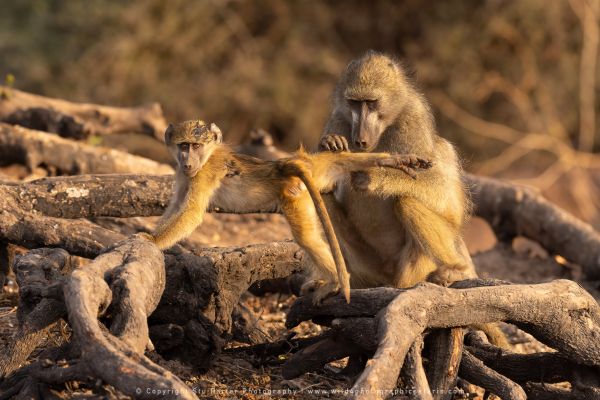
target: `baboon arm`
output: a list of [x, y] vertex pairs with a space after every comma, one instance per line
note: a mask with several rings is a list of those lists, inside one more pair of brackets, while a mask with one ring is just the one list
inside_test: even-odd
[[310, 155], [311, 163], [311, 175], [315, 185], [320, 192], [329, 192], [333, 190], [336, 183], [348, 179], [352, 172], [365, 171], [369, 171], [394, 170], [404, 177], [411, 179], [407, 172], [403, 171], [408, 169], [406, 157], [399, 154], [377, 153], [355, 153], [345, 152], [339, 153], [323, 152]]
[[180, 204], [180, 207], [169, 217], [161, 221], [157, 227], [153, 235], [156, 245], [161, 249], [168, 248], [190, 235], [202, 221], [208, 207], [210, 199], [220, 184], [220, 180], [201, 179], [205, 177], [196, 177], [191, 183], [184, 199]]
[[189, 181], [178, 171], [177, 171], [173, 190], [173, 194], [167, 208], [157, 223], [157, 227], [163, 225], [170, 219], [180, 206], [184, 202], [186, 194], [189, 188]]
[[[365, 190], [383, 197], [389, 197], [408, 196], [417, 198], [427, 204], [431, 204], [440, 201], [452, 206], [455, 201], [453, 188], [462, 188], [461, 178], [454, 165], [442, 164], [434, 160], [432, 169], [417, 171], [414, 178], [410, 176], [402, 170], [390, 168], [370, 168], [367, 173], [357, 173], [352, 176], [351, 183], [354, 188], [360, 190]], [[440, 189], [441, 185], [449, 188], [447, 190]], [[441, 204], [437, 208], [446, 208]], [[455, 205], [461, 208], [463, 205]]]

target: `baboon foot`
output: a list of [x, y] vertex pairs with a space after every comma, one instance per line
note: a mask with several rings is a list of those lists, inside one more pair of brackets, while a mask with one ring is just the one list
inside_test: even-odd
[[380, 166], [386, 167], [390, 167], [402, 170], [404, 172], [412, 178], [417, 179], [417, 170], [429, 169], [433, 165], [431, 161], [424, 159], [413, 154], [393, 154], [388, 158], [382, 159], [379, 163]]
[[427, 281], [434, 283], [441, 286], [448, 286], [454, 282], [472, 278], [475, 277], [471, 274], [467, 273], [468, 269], [467, 267], [460, 265], [454, 266], [442, 266], [433, 272], [428, 276]]
[[314, 305], [319, 305], [326, 299], [339, 293], [339, 286], [337, 283], [324, 281], [326, 280], [318, 279], [320, 280], [311, 280], [303, 284], [300, 291], [301, 295], [305, 295], [312, 294], [312, 301]]

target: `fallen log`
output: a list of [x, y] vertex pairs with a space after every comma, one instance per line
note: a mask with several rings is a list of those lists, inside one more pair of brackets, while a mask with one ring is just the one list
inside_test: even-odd
[[128, 175], [87, 175], [49, 178], [18, 184], [7, 183], [0, 186], [0, 197], [9, 198], [11, 203], [6, 205], [6, 210], [17, 209], [50, 217], [70, 219], [101, 217], [117, 217], [158, 216], [162, 214], [170, 199], [173, 180], [172, 176], [167, 175], [150, 177], [136, 174]]
[[20, 193], [14, 190], [17, 186], [3, 184], [0, 188], [0, 241], [11, 243], [30, 248], [34, 248], [42, 246], [62, 248], [73, 254], [88, 257], [94, 257], [105, 248], [118, 241], [123, 239], [122, 235], [116, 232], [102, 228], [84, 219], [70, 220], [54, 217], [50, 217], [40, 213], [36, 210], [27, 207], [32, 203], [21, 201]]
[[469, 184], [475, 206], [474, 211], [475, 215], [482, 217], [491, 225], [499, 240], [508, 241], [519, 235], [535, 240], [551, 253], [563, 256], [568, 260], [580, 265], [583, 269], [587, 279], [593, 280], [600, 279], [600, 235], [589, 225], [544, 198], [539, 191], [532, 187], [511, 184], [497, 179], [467, 175], [467, 180]]
[[50, 98], [25, 92], [4, 86], [0, 86], [0, 120], [12, 124], [24, 126], [33, 129], [56, 133], [64, 137], [79, 139], [86, 138], [91, 135], [101, 135], [136, 132], [151, 135], [162, 141], [167, 124], [160, 105], [156, 103], [138, 107], [115, 107], [86, 103], [75, 103], [59, 99]]
[[[600, 235], [590, 226], [528, 189], [488, 178], [477, 177], [470, 175], [469, 180], [475, 203], [475, 214], [487, 220], [501, 239], [508, 240], [518, 234], [540, 242], [550, 253], [561, 255], [566, 259], [582, 266], [587, 279], [597, 279], [600, 275]], [[21, 207], [41, 212], [48, 216], [67, 218], [118, 217], [152, 216], [161, 215], [171, 195], [172, 176], [128, 175], [92, 176], [48, 178], [33, 182], [16, 185], [0, 185], [0, 194], [5, 193], [18, 193], [21, 199]], [[211, 204], [210, 211], [232, 212], [216, 204]], [[260, 213], [278, 211], [267, 208], [246, 211]], [[579, 250], [586, 248], [585, 253]]]
[[83, 143], [61, 138], [59, 136], [4, 123], [0, 123], [0, 159], [2, 165], [17, 163], [24, 164], [31, 170], [42, 165], [55, 175], [101, 174], [116, 173], [173, 174], [173, 170], [170, 166], [114, 149], [93, 146]]

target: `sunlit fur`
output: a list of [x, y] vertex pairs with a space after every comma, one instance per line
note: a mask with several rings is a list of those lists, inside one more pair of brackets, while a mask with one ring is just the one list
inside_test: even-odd
[[420, 174], [418, 180], [407, 179], [406, 175], [391, 169], [370, 169], [367, 175], [359, 174], [356, 180], [360, 185], [342, 184], [335, 194], [335, 199], [325, 199], [352, 278], [351, 285], [358, 288], [385, 285], [406, 288], [425, 280], [447, 285], [454, 281], [476, 277], [474, 266], [462, 238], [461, 233], [469, 212], [470, 202], [462, 176], [461, 166], [454, 147], [446, 140], [438, 136], [430, 107], [408, 78], [401, 64], [389, 56], [374, 52], [370, 52], [349, 63], [333, 93], [333, 110], [326, 124], [321, 142], [327, 151], [327, 138], [331, 135], [345, 136], [352, 151], [360, 151], [354, 144], [352, 134], [358, 128], [354, 125], [350, 105], [362, 100], [377, 101], [376, 113], [380, 123], [376, 131], [368, 133], [375, 139], [368, 150], [374, 152], [413, 153], [434, 163], [432, 168]]
[[[337, 290], [339, 284], [345, 296], [349, 299], [349, 279], [340, 248], [320, 193], [333, 190], [335, 185], [347, 178], [349, 173], [381, 165], [397, 168], [405, 167], [406, 159], [399, 155], [379, 154], [343, 154], [322, 153], [310, 155], [302, 150], [291, 158], [274, 161], [267, 161], [236, 154], [227, 146], [220, 143], [220, 131], [214, 124], [208, 129], [197, 130], [206, 125], [201, 121], [188, 121], [169, 126], [164, 138], [177, 161], [181, 158], [178, 152], [178, 145], [199, 141], [203, 146], [190, 147], [194, 153], [192, 169], [199, 169], [193, 176], [184, 174], [180, 165], [178, 169], [173, 199], [158, 224], [153, 236], [156, 244], [162, 249], [167, 248], [191, 234], [202, 221], [204, 214], [210, 205], [233, 211], [244, 212], [260, 209], [281, 210], [289, 222], [294, 238], [308, 252], [307, 264], [312, 266], [315, 302], [319, 301], [329, 294]], [[197, 135], [190, 135], [190, 130], [196, 130]]]
[[[413, 153], [433, 161], [433, 168], [420, 174], [418, 180], [407, 179], [406, 175], [390, 169], [369, 169], [367, 191], [353, 190], [348, 184], [341, 187], [336, 194], [359, 236], [378, 258], [366, 265], [353, 260], [373, 259], [365, 256], [353, 256], [355, 246], [344, 246], [344, 234], [338, 230], [348, 265], [353, 277], [352, 285], [358, 287], [386, 284], [401, 287], [408, 287], [426, 279], [447, 283], [452, 280], [476, 276], [473, 265], [462, 241], [461, 232], [470, 205], [461, 176], [460, 164], [453, 146], [436, 134], [433, 116], [423, 97], [410, 82], [400, 64], [386, 55], [370, 52], [351, 62], [342, 75], [333, 95], [333, 112], [325, 127], [324, 135], [337, 134], [347, 137], [352, 150], [352, 118], [348, 100], [377, 100], [381, 124], [380, 131], [374, 133], [376, 140], [371, 151], [383, 152]], [[384, 282], [379, 281], [381, 276], [390, 277]], [[377, 273], [370, 273], [374, 270], [386, 269]]]

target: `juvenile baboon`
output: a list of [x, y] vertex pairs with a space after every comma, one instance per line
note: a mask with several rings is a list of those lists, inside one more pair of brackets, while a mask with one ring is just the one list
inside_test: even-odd
[[202, 221], [204, 214], [211, 203], [230, 210], [241, 212], [259, 209], [281, 209], [289, 223], [295, 239], [306, 251], [312, 261], [314, 279], [304, 289], [314, 291], [313, 300], [317, 303], [340, 288], [349, 302], [349, 279], [337, 239], [320, 195], [320, 191], [329, 191], [350, 172], [376, 167], [388, 167], [401, 169], [411, 180], [416, 178], [415, 169], [430, 168], [430, 162], [408, 155], [372, 154], [349, 154], [339, 155], [330, 153], [308, 154], [302, 150], [290, 158], [274, 161], [260, 160], [252, 157], [236, 154], [227, 146], [223, 144], [221, 132], [215, 124], [208, 126], [202, 121], [187, 121], [182, 123], [169, 125], [165, 133], [165, 141], [178, 164], [174, 196], [152, 236], [155, 243], [162, 249], [167, 248], [191, 234]]
[[[470, 206], [459, 160], [453, 145], [437, 135], [433, 115], [424, 97], [417, 91], [400, 63], [386, 55], [369, 51], [363, 56], [349, 63], [342, 75], [333, 93], [333, 110], [326, 124], [320, 143], [320, 149], [335, 152], [382, 152], [410, 154], [432, 161], [433, 167], [419, 174], [417, 182], [391, 169], [373, 169], [352, 173], [351, 183], [338, 185], [334, 200], [329, 195], [325, 200], [351, 275], [351, 287], [365, 287], [387, 285], [404, 288], [426, 280], [446, 285], [458, 280], [476, 277], [475, 269], [461, 234]], [[495, 327], [485, 331], [499, 343], [505, 344], [505, 340]]]

